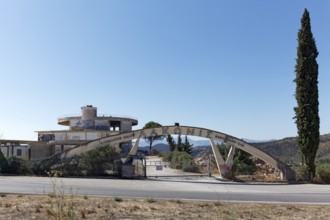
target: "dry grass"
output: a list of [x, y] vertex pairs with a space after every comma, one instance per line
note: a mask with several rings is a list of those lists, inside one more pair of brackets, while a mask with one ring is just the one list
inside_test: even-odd
[[[118, 203], [112, 198], [103, 198], [89, 197], [86, 199], [82, 196], [74, 198], [75, 207], [74, 210], [77, 219], [171, 219], [330, 219], [330, 206], [287, 205], [261, 204], [233, 203], [226, 203], [218, 201], [210, 202], [201, 202], [177, 200], [156, 200], [152, 199], [136, 200], [131, 200], [123, 199]], [[22, 196], [14, 195], [7, 195], [4, 197], [0, 197], [0, 219], [57, 219], [52, 211], [50, 201], [52, 198], [46, 195], [26, 195]]]

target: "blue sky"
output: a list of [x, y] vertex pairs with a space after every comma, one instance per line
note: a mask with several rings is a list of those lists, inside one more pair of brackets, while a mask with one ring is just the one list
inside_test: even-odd
[[149, 121], [153, 120], [165, 125], [171, 125], [175, 122], [186, 125], [208, 128], [238, 137], [258, 140], [296, 136], [293, 107], [297, 104], [294, 97], [295, 86], [293, 82], [297, 43], [297, 33], [300, 27], [300, 19], [305, 7], [310, 11], [313, 32], [319, 52], [319, 92], [321, 127], [321, 134], [330, 133], [329, 75], [330, 71], [330, 31], [329, 27], [330, 15], [330, 2], [324, 0], [315, 2], [303, 0], [282, 1], [264, 1], [260, 0], [238, 1], [155, 0], [125, 1], [59, 1], [20, 1], [0, 1], [0, 85], [0, 136], [4, 139], [37, 139], [36, 130], [46, 130], [67, 129], [57, 124], [57, 117], [68, 114], [80, 114], [80, 107], [86, 105], [95, 105], [100, 113], [127, 115], [138, 118], [139, 124], [136, 129], [140, 128]]

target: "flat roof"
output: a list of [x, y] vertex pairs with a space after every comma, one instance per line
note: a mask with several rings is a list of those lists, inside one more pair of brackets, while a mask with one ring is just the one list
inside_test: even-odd
[[[129, 116], [111, 115], [99, 115], [95, 117], [95, 120], [101, 120], [118, 121], [127, 120], [132, 122], [132, 126], [134, 126], [138, 125], [138, 121], [136, 118]], [[72, 115], [70, 116], [66, 116], [58, 117], [58, 124], [60, 125], [64, 125], [69, 126], [69, 123], [70, 119], [81, 119], [82, 117], [83, 116]]]
[[21, 140], [5, 139], [0, 139], [0, 143], [9, 143], [18, 144], [22, 144], [37, 143], [47, 143], [45, 142], [36, 141], [28, 140]]
[[69, 133], [86, 132], [92, 132], [97, 133], [102, 132], [119, 133], [117, 134], [121, 133], [119, 131], [103, 130], [47, 130], [43, 131], [35, 131], [33, 132], [40, 133]]

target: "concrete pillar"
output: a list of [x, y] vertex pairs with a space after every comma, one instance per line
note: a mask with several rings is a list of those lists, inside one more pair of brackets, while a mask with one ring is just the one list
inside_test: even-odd
[[235, 154], [235, 147], [233, 146], [231, 146], [230, 150], [227, 157], [226, 164], [227, 166], [232, 167], [233, 163], [233, 159]]
[[223, 170], [221, 169], [225, 164], [225, 163], [220, 153], [218, 148], [214, 142], [213, 139], [210, 139], [210, 141], [213, 153], [215, 157], [215, 159], [217, 166], [220, 176], [222, 176], [222, 174]]
[[137, 138], [137, 139], [134, 145], [131, 149], [129, 153], [130, 156], [135, 156], [137, 152], [139, 143], [140, 142], [140, 138]]
[[208, 160], [207, 165], [208, 177], [209, 177], [213, 176], [211, 174], [211, 156], [210, 154]]

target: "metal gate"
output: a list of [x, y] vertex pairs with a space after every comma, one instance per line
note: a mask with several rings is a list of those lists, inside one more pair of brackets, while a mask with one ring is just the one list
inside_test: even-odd
[[176, 177], [195, 176], [207, 176], [207, 172], [191, 173], [193, 172], [185, 172], [179, 169], [173, 169], [170, 162], [161, 161], [163, 160], [160, 158], [154, 157], [150, 157], [145, 159], [145, 163], [146, 169], [145, 167], [146, 173], [146, 177]]

